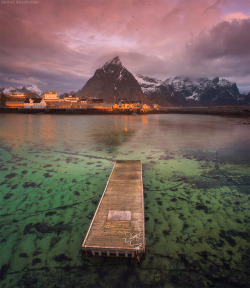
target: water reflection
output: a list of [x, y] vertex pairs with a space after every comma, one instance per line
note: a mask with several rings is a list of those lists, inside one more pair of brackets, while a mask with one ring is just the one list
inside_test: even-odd
[[[134, 125], [133, 118], [126, 115], [127, 116], [118, 117], [120, 116], [114, 116], [116, 117], [110, 119], [110, 124], [105, 127], [102, 126], [102, 129], [99, 129], [98, 133], [92, 133], [92, 135], [91, 135], [94, 140], [96, 145], [97, 145], [109, 153], [115, 153], [118, 149], [121, 146], [126, 144], [126, 142], [131, 141], [136, 133], [137, 129], [138, 128]], [[113, 126], [112, 124], [113, 121]]]

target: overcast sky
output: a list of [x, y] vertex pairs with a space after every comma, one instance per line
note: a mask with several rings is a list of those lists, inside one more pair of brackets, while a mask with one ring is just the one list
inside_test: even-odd
[[163, 80], [178, 75], [193, 77], [204, 77], [213, 78], [217, 76], [236, 82], [241, 92], [250, 91], [250, 0], [154, 0], [150, 1], [138, 0], [55, 0], [0, 0], [0, 87], [11, 87], [37, 85], [42, 91], [49, 90], [56, 90], [60, 93], [79, 90], [98, 68], [110, 59], [119, 55], [122, 63], [129, 71]]

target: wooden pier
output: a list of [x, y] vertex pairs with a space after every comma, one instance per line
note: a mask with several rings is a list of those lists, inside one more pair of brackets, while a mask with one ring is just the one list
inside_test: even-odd
[[142, 165], [140, 160], [117, 160], [114, 166], [89, 228], [82, 246], [82, 252], [85, 257], [92, 256], [123, 257], [137, 258], [139, 260], [145, 252], [145, 232], [144, 209], [143, 180], [142, 182]]

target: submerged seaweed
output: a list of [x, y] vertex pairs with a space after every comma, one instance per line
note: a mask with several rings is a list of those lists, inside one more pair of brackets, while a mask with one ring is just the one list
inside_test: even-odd
[[[0, 155], [1, 187], [0, 260], [1, 264], [0, 277], [2, 287], [207, 287], [249, 287], [250, 234], [248, 229], [250, 222], [249, 202], [250, 180], [250, 160], [249, 155], [250, 139], [249, 126], [233, 125], [235, 119], [209, 116], [187, 115], [100, 116], [54, 115], [6, 115], [0, 123], [1, 133]], [[93, 258], [83, 263], [79, 251], [113, 166], [114, 160], [119, 159], [141, 159], [143, 164], [143, 175], [145, 210], [146, 240], [146, 256], [139, 266], [135, 262], [128, 259], [117, 259]]]

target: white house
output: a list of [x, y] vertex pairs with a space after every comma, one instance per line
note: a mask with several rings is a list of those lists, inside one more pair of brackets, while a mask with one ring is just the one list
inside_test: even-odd
[[27, 98], [24, 102], [24, 108], [28, 108], [33, 109], [33, 108], [38, 109], [42, 109], [46, 108], [47, 105], [46, 104], [45, 100], [41, 98]]

